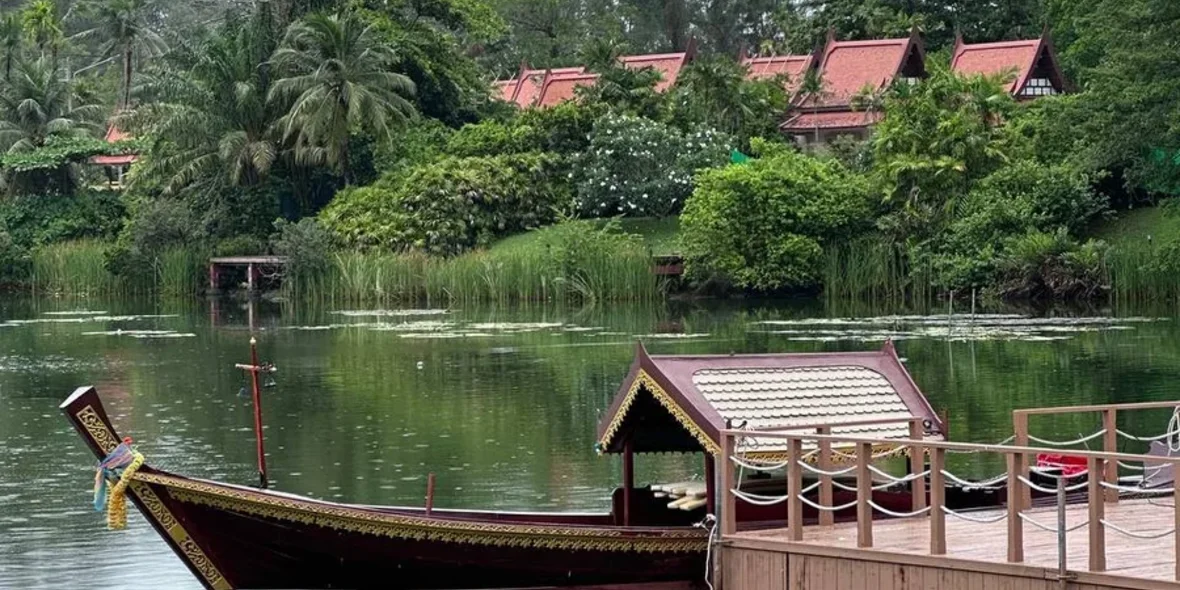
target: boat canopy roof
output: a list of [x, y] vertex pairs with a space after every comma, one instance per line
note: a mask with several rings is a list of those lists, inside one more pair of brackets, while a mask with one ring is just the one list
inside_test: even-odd
[[[787, 426], [833, 425], [832, 434], [878, 438], [909, 438], [908, 418], [922, 418], [927, 437], [942, 440], [945, 427], [903, 366], [892, 343], [887, 341], [880, 350], [857, 352], [703, 355], [649, 355], [640, 342], [629, 372], [599, 425], [597, 447], [600, 453], [621, 453], [630, 439], [633, 452], [720, 452], [720, 431], [728, 427], [753, 430]], [[737, 449], [747, 455], [780, 454], [786, 449], [785, 440], [750, 437], [740, 438]], [[897, 420], [897, 422], [843, 426], [839, 424]]]

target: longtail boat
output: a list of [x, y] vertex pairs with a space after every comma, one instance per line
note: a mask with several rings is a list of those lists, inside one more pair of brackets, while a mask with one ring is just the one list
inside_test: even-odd
[[[206, 588], [508, 588], [704, 581], [711, 519], [717, 508], [715, 464], [723, 460], [718, 431], [740, 425], [752, 433], [734, 452], [749, 461], [775, 461], [783, 451], [757, 438], [758, 429], [828, 423], [837, 433], [910, 440], [919, 424], [921, 438], [942, 439], [945, 427], [903, 366], [890, 342], [881, 349], [868, 352], [695, 356], [654, 356], [639, 345], [633, 365], [598, 427], [597, 452], [623, 455], [623, 485], [612, 493], [610, 511], [598, 514], [484, 511], [362, 505], [327, 502], [282, 492], [181, 476], [152, 467], [114, 428], [94, 387], [79, 387], [60, 407], [100, 462], [99, 483], [121, 499], [124, 493]], [[634, 453], [702, 453], [704, 460], [703, 492], [683, 492], [671, 503], [665, 487], [634, 485]], [[736, 510], [740, 525], [750, 527], [785, 518], [786, 508], [739, 500]], [[873, 501], [889, 510], [906, 510], [912, 501], [911, 483], [874, 490]], [[994, 504], [1004, 497], [964, 491], [958, 503]], [[747, 491], [778, 484], [751, 473]], [[839, 489], [832, 498], [837, 506], [856, 494]], [[817, 519], [818, 513], [803, 513], [806, 520]]]

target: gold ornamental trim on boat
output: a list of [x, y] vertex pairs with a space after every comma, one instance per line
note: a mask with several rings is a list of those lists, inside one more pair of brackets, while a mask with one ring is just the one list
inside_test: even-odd
[[[142, 506], [147, 509], [147, 516], [155, 521], [158, 526], [166, 532], [195, 571], [200, 574], [206, 586], [215, 590], [232, 590], [232, 586], [208, 557], [199, 545], [188, 533], [151, 488], [147, 484], [140, 481], [140, 477], [148, 474], [136, 473], [129, 485], [130, 493], [139, 499]], [[108, 428], [95, 409], [88, 404], [74, 415], [103, 452], [108, 454], [114, 450], [120, 442], [115, 434]]]
[[626, 396], [606, 429], [598, 445], [599, 453], [606, 449], [617, 433], [630, 409], [635, 402], [641, 388], [646, 389], [702, 446], [705, 451], [712, 455], [720, 455], [720, 445], [713, 441], [675, 400], [644, 370], [640, 369]]
[[705, 551], [707, 542], [704, 531], [690, 529], [647, 534], [639, 530], [579, 528], [530, 524], [491, 523], [425, 518], [407, 514], [379, 513], [346, 506], [330, 505], [294, 498], [278, 497], [158, 474], [135, 474], [136, 481], [164, 486], [169, 496], [177, 501], [262, 517], [352, 532], [407, 540], [550, 549], [642, 552], [661, 553]]

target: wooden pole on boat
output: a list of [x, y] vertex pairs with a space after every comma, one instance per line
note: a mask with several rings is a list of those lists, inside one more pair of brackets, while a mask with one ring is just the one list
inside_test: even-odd
[[432, 512], [434, 498], [436, 479], [435, 473], [431, 472], [428, 475], [427, 482], [425, 512], [426, 516], [430, 516]]
[[629, 436], [628, 436], [624, 443], [623, 464], [623, 526], [630, 526], [631, 520], [631, 497], [634, 484], [633, 442]]
[[260, 485], [265, 490], [268, 486], [268, 481], [264, 447], [262, 412], [259, 378], [258, 373], [268, 369], [259, 365], [256, 344], [256, 339], [252, 336], [250, 340], [251, 356], [251, 365], [235, 364], [236, 368], [248, 371], [251, 375], [252, 387], [252, 397], [254, 417], [254, 426], [256, 437], [256, 443], [257, 463]]
[[706, 513], [716, 514], [717, 510], [716, 499], [716, 472], [715, 463], [716, 459], [706, 451], [704, 453], [706, 489]]

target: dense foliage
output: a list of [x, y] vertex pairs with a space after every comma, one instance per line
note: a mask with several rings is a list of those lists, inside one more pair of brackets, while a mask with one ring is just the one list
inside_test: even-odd
[[865, 230], [870, 223], [872, 210], [869, 184], [863, 177], [849, 172], [836, 162], [820, 160], [792, 152], [786, 152], [743, 164], [705, 172], [698, 177], [698, 185], [681, 218], [684, 251], [690, 275], [698, 278], [726, 280], [741, 288], [761, 290], [804, 289], [815, 287], [819, 283], [825, 245]]
[[459, 158], [447, 157], [402, 171], [388, 174], [372, 185], [344, 190], [321, 215], [323, 224], [351, 246], [398, 250], [412, 249], [440, 255], [454, 255], [472, 248], [490, 245], [493, 239], [549, 223], [554, 219], [559, 209], [568, 206], [570, 195], [562, 179], [564, 168], [559, 159], [549, 155], [532, 153], [511, 155]]

